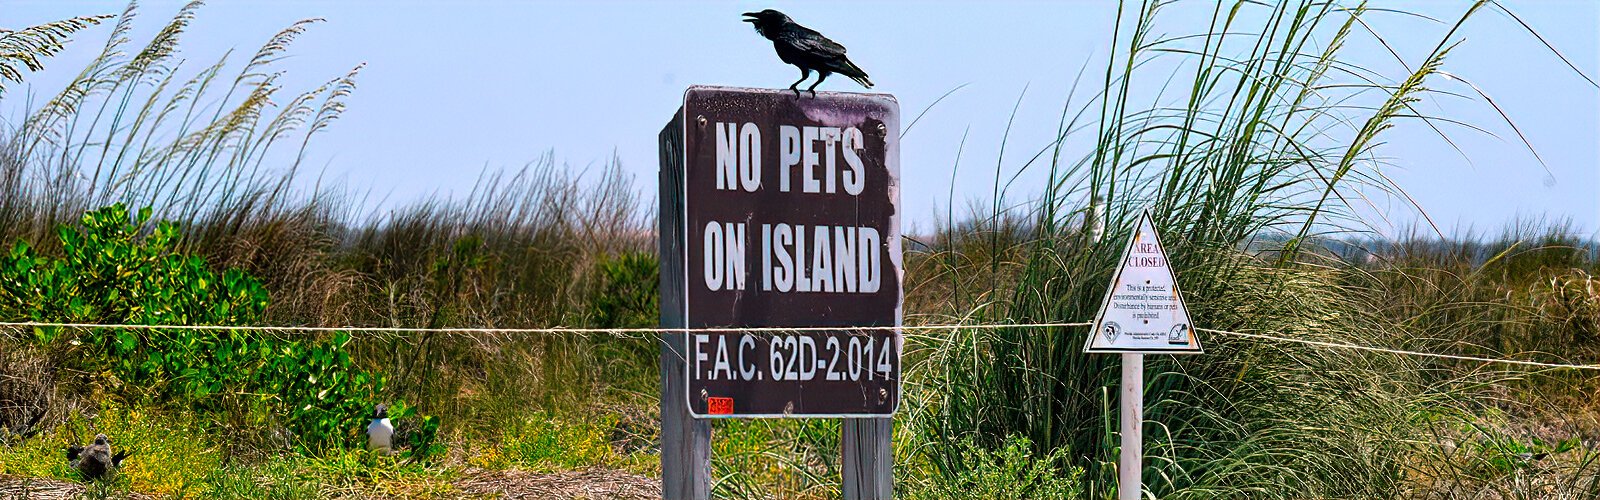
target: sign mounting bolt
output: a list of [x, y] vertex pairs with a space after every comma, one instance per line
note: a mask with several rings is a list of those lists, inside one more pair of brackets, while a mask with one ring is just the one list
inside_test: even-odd
[[702, 388], [700, 392], [700, 397], [704, 400], [708, 400], [708, 393], [706, 389]]
[[698, 115], [697, 117], [697, 121], [698, 125], [703, 126], [707, 125], [707, 119], [702, 115]]

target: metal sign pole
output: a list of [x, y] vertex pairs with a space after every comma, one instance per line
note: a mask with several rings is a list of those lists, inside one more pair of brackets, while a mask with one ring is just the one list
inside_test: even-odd
[[1143, 353], [1123, 353], [1121, 357], [1122, 361], [1120, 406], [1120, 434], [1121, 444], [1119, 470], [1119, 500], [1137, 500], [1141, 498], [1142, 488], [1142, 461]]

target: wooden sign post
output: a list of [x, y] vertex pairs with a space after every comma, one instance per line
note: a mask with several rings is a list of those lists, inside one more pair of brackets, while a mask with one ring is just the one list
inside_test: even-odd
[[1121, 353], [1120, 421], [1119, 500], [1139, 500], [1142, 493], [1142, 465], [1143, 375], [1144, 355], [1148, 353], [1183, 354], [1199, 354], [1204, 352], [1196, 337], [1173, 270], [1149, 212], [1145, 211], [1140, 216], [1089, 334], [1084, 352]]
[[660, 210], [661, 326], [685, 330], [663, 336], [661, 350], [661, 396], [663, 493], [666, 498], [709, 498], [710, 418], [841, 418], [844, 498], [892, 498], [891, 418], [900, 400], [902, 272], [899, 229], [898, 106], [891, 95], [823, 92], [814, 97], [778, 90], [695, 86], [686, 91], [682, 107], [661, 133]]

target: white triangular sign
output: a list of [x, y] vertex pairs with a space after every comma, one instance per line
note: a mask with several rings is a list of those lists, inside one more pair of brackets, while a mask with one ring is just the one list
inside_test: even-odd
[[1140, 218], [1093, 324], [1091, 333], [1085, 347], [1084, 352], [1200, 353], [1204, 352], [1197, 338], [1174, 273], [1149, 212], [1145, 210]]

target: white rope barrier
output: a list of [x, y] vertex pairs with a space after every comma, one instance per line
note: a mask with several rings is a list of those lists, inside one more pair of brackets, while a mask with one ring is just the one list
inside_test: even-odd
[[1199, 331], [1248, 338], [1261, 339], [1304, 344], [1322, 347], [1339, 348], [1424, 357], [1430, 357], [1456, 360], [1529, 366], [1549, 368], [1595, 370], [1600, 370], [1600, 364], [1564, 364], [1519, 360], [1465, 356], [1385, 348], [1302, 339], [1278, 337], [1269, 335], [1229, 331], [1203, 328], [1195, 328]]
[[[179, 325], [103, 324], [55, 322], [0, 322], [0, 327], [25, 328], [69, 328], [94, 329], [230, 331], [393, 333], [502, 334], [605, 334], [614, 335], [664, 333], [760, 333], [866, 331], [934, 331], [1050, 328], [1090, 326], [1091, 322], [1025, 323], [1011, 324], [954, 324], [932, 325], [811, 327], [751, 327], [669, 328], [579, 328], [559, 327], [537, 328], [462, 328], [354, 327]], [[1331, 342], [1196, 327], [1198, 331], [1223, 335], [1325, 347], [1465, 361], [1506, 364], [1559, 369], [1600, 370], [1600, 364], [1568, 364], [1444, 354]]]
[[287, 332], [348, 332], [371, 333], [539, 334], [612, 334], [671, 333], [730, 333], [834, 332], [843, 330], [862, 331], [889, 331], [902, 330], [925, 331], [975, 329], [1038, 328], [1089, 326], [1090, 322], [1008, 324], [871, 326], [805, 327], [713, 327], [691, 328], [579, 328], [559, 327], [537, 328], [452, 328], [367, 327], [228, 326], [224, 325], [157, 325], [33, 322], [0, 322], [0, 327], [39, 328], [95, 328], [141, 330], [191, 330], [220, 331], [233, 330]]

